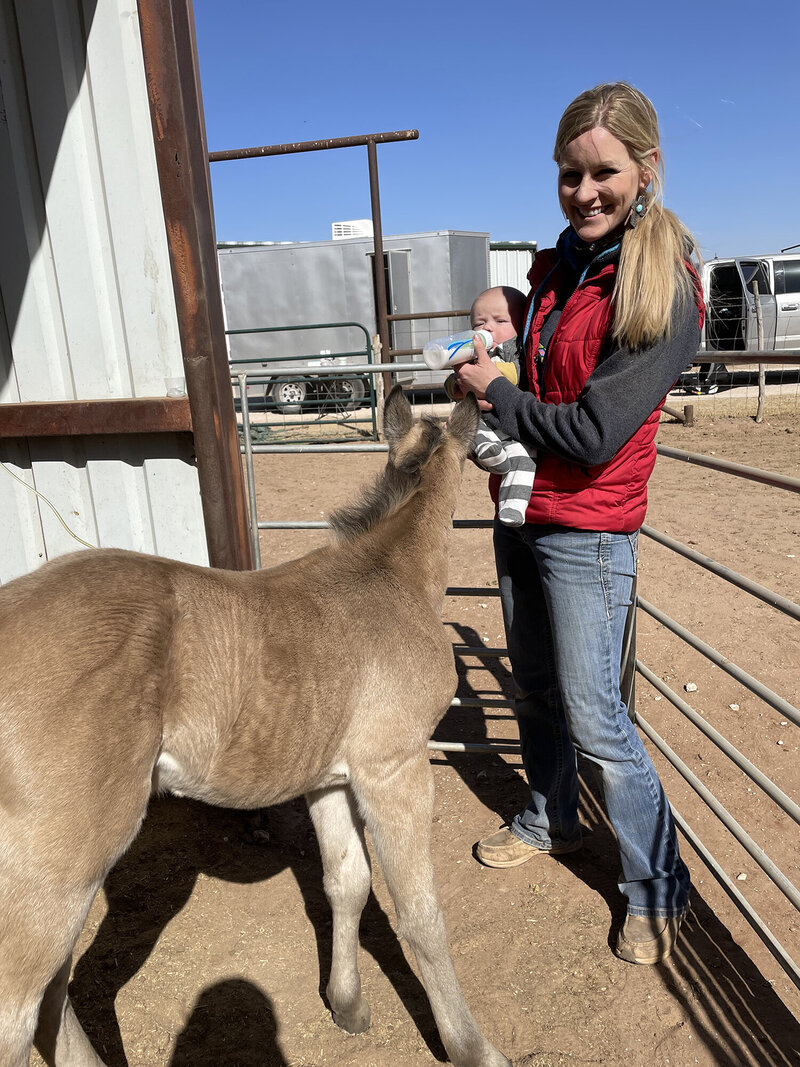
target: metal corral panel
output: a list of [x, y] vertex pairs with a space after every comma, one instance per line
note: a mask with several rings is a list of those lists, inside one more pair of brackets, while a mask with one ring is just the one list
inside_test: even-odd
[[[167, 379], [184, 376], [136, 10], [124, 0], [98, 0], [98, 4], [55, 4], [41, 0], [0, 0], [0, 81], [4, 113], [0, 118], [0, 207], [3, 239], [0, 251], [0, 285], [4, 318], [0, 326], [0, 403], [165, 396]], [[46, 497], [74, 534], [95, 545], [125, 547], [203, 563], [208, 559], [196, 468], [192, 463], [190, 435], [18, 439], [0, 441], [0, 458], [14, 474]], [[47, 504], [0, 469], [0, 582], [30, 570], [46, 559], [79, 547]]]
[[519, 247], [514, 247], [510, 243], [497, 247], [490, 245], [489, 258], [490, 285], [495, 286], [503, 285], [517, 288], [525, 294], [529, 292], [530, 286], [527, 279], [527, 275], [530, 270], [536, 249], [536, 243], [520, 243]]
[[[370, 335], [377, 333], [372, 274], [373, 238], [357, 238], [334, 241], [223, 246], [218, 250], [227, 328], [231, 330], [348, 321], [363, 323]], [[389, 265], [391, 284], [389, 314], [468, 308], [475, 296], [488, 285], [489, 259], [489, 234], [443, 231], [383, 237], [383, 242]], [[254, 361], [281, 355], [319, 357], [320, 351], [349, 352], [363, 346], [363, 333], [352, 329], [268, 334], [234, 335], [229, 338], [230, 358]], [[393, 348], [415, 348], [451, 329], [451, 321], [445, 319], [396, 325]], [[417, 384], [443, 377], [426, 372], [417, 378]]]

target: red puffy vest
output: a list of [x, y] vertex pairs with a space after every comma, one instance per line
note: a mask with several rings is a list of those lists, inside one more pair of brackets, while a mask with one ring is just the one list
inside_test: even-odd
[[[526, 512], [526, 523], [553, 524], [579, 529], [613, 532], [633, 532], [641, 526], [647, 509], [647, 483], [656, 462], [655, 440], [664, 399], [611, 460], [588, 468], [544, 451], [539, 453], [531, 499]], [[548, 348], [544, 369], [544, 396], [540, 392], [540, 377], [536, 362], [542, 325], [555, 304], [560, 273], [555, 249], [539, 251], [528, 277], [535, 304], [525, 351], [529, 388], [538, 399], [554, 404], [575, 402], [595, 367], [611, 328], [612, 312], [611, 300], [617, 267], [616, 262], [607, 263], [580, 284], [565, 305]], [[493, 474], [490, 479], [491, 496], [496, 502], [499, 479]], [[698, 292], [698, 308], [702, 316], [702, 300]]]

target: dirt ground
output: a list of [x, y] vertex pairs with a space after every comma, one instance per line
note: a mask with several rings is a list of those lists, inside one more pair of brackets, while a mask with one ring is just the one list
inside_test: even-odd
[[[333, 1024], [322, 995], [330, 963], [330, 923], [316, 842], [302, 801], [272, 809], [264, 819], [172, 799], [154, 800], [142, 834], [113, 872], [93, 908], [81, 941], [71, 989], [76, 1012], [110, 1067], [206, 1067], [425, 1067], [445, 1058], [411, 955], [394, 934], [395, 914], [378, 868], [362, 925], [361, 976], [374, 1021], [366, 1034], [348, 1037]], [[434, 858], [455, 963], [467, 1000], [488, 1037], [519, 1067], [591, 1064], [618, 1067], [800, 1064], [800, 994], [688, 842], [681, 845], [694, 877], [693, 909], [674, 957], [660, 967], [633, 967], [615, 958], [610, 949], [625, 908], [617, 890], [618, 856], [594, 781], [582, 775], [585, 848], [561, 860], [543, 856], [511, 871], [486, 870], [473, 858], [473, 844], [525, 804], [526, 789], [517, 755], [445, 756], [433, 752], [437, 797], [433, 830]], [[800, 499], [796, 494], [727, 476], [672, 459], [659, 458], [652, 484], [648, 524], [794, 601], [800, 600]], [[639, 593], [789, 701], [798, 704], [797, 622], [645, 538], [641, 542]], [[637, 656], [790, 796], [800, 800], [797, 727], [640, 611]], [[637, 679], [637, 709], [795, 884], [800, 885], [797, 826], [642, 678]], [[258, 456], [256, 475], [261, 519], [320, 519], [384, 464], [380, 454]], [[677, 773], [655, 754], [671, 802], [796, 961], [800, 959], [800, 920], [796, 911]], [[759, 426], [750, 418], [715, 417], [711, 407], [691, 430], [665, 418], [659, 442], [799, 477], [800, 434], [796, 412], [769, 417]], [[490, 596], [447, 598], [444, 618], [456, 643], [503, 645], [498, 601]], [[450, 583], [457, 587], [495, 584], [488, 530], [457, 530], [453, 535]], [[507, 706], [450, 711], [435, 734], [439, 740], [515, 739], [515, 725]], [[459, 696], [502, 696], [510, 691], [507, 660], [461, 659]], [[261, 535], [264, 565], [303, 554], [324, 534], [272, 530]], [[468, 465], [457, 517], [489, 517], [484, 474]]]

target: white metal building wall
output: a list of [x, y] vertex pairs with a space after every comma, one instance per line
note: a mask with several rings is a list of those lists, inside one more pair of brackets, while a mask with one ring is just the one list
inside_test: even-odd
[[[132, 0], [82, 0], [73, 6], [56, 0], [0, 0], [0, 296], [0, 403], [164, 396], [166, 379], [184, 375], [145, 80], [137, 12]], [[202, 563], [208, 560], [198, 480], [188, 435], [33, 438], [0, 441], [0, 458], [11, 472], [44, 495], [75, 534], [93, 545], [124, 547]], [[49, 506], [0, 468], [0, 581], [6, 581], [57, 555], [78, 548]]]
[[532, 252], [530, 246], [523, 249], [493, 249], [490, 245], [489, 260], [490, 286], [502, 285], [514, 287], [527, 294], [530, 288], [527, 277], [532, 264]]

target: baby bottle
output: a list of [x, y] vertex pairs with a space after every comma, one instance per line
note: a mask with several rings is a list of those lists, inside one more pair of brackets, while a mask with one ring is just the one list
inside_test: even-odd
[[424, 346], [422, 355], [427, 367], [432, 370], [444, 369], [471, 360], [476, 356], [473, 341], [474, 336], [480, 336], [486, 347], [487, 351], [493, 347], [493, 340], [491, 335], [488, 331], [480, 329], [466, 331], [430, 341]]

